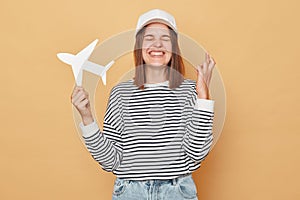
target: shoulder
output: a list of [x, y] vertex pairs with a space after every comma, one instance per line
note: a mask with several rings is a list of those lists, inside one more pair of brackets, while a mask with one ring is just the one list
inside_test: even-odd
[[133, 83], [133, 81], [131, 78], [130, 80], [124, 81], [118, 83], [114, 86], [112, 87], [111, 91], [111, 95], [116, 95], [121, 93], [122, 92], [129, 90], [129, 91], [136, 87]]
[[181, 85], [183, 87], [186, 89], [188, 88], [193, 89], [195, 89], [196, 85], [196, 81], [191, 79], [184, 79], [184, 80]]
[[184, 80], [181, 85], [180, 87], [186, 92], [188, 93], [186, 94], [193, 96], [197, 95], [196, 88], [196, 81], [191, 79], [184, 79]]
[[191, 79], [184, 79], [183, 83], [187, 85], [195, 85], [196, 83], [196, 81]]

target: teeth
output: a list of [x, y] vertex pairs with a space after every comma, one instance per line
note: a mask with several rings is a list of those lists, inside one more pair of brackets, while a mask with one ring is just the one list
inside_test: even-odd
[[160, 56], [164, 54], [163, 53], [162, 51], [152, 51], [151, 50], [150, 55], [156, 56]]

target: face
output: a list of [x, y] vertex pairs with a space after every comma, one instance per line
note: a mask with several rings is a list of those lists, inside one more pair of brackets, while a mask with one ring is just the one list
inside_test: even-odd
[[155, 66], [158, 66], [167, 65], [171, 58], [172, 54], [172, 45], [168, 26], [164, 24], [155, 22], [150, 24], [146, 27], [143, 39], [142, 49], [142, 53], [143, 59], [147, 65], [148, 64]]

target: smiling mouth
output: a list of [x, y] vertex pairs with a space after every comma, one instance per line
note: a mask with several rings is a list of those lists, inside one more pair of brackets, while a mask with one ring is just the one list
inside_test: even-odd
[[151, 57], [161, 57], [165, 55], [165, 52], [163, 51], [155, 51], [153, 50], [148, 53]]

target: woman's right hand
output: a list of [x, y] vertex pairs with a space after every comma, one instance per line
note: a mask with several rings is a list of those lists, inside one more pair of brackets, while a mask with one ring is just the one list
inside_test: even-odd
[[80, 114], [84, 125], [87, 125], [93, 122], [94, 121], [91, 110], [89, 99], [89, 95], [87, 91], [86, 92], [82, 86], [76, 86], [73, 91], [72, 93], [71, 100], [72, 103], [79, 112]]

